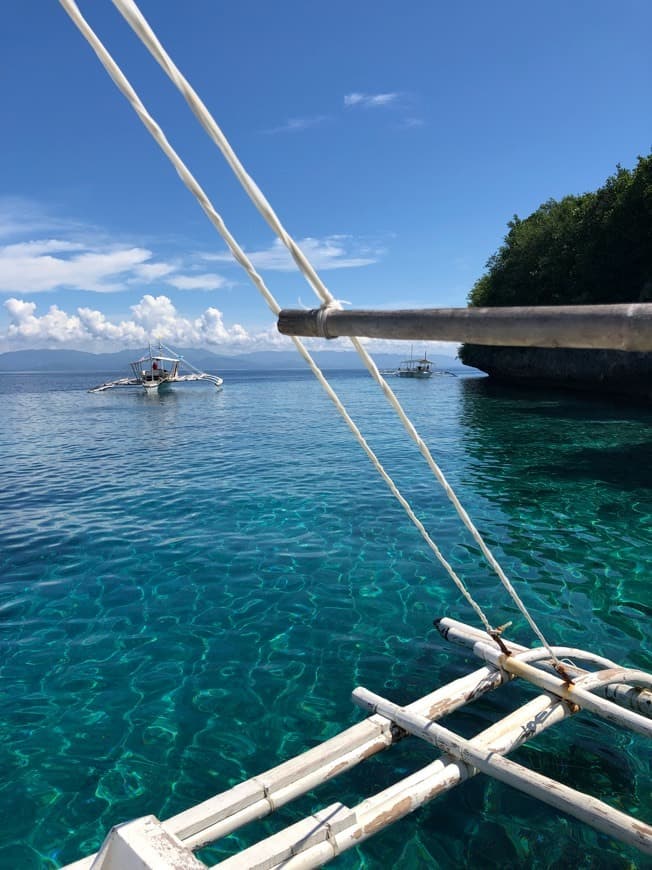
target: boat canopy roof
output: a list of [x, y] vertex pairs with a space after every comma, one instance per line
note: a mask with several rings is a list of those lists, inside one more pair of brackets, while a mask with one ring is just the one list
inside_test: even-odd
[[131, 364], [136, 364], [152, 360], [156, 361], [173, 362], [180, 362], [182, 358], [176, 357], [168, 357], [157, 354], [152, 354], [150, 353], [140, 358]]

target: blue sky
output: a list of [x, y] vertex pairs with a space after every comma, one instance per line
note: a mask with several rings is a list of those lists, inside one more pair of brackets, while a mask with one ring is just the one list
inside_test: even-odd
[[[140, 8], [181, 70], [195, 87], [289, 231], [304, 248], [332, 293], [358, 307], [460, 306], [504, 236], [512, 214], [527, 215], [546, 200], [597, 188], [620, 164], [629, 168], [652, 147], [652, 51], [652, 4], [645, 0], [528, 3], [336, 1], [330, 3], [190, 0], [140, 0]], [[147, 337], [159, 335], [176, 344], [236, 352], [279, 346], [274, 320], [257, 291], [230, 258], [223, 243], [56, 0], [23, 0], [4, 5], [0, 42], [4, 125], [0, 145], [0, 351], [29, 347], [65, 347], [99, 351], [142, 346]], [[284, 307], [317, 304], [311, 290], [290, 267], [272, 234], [178, 94], [108, 0], [81, 0], [79, 7], [130, 80]]]

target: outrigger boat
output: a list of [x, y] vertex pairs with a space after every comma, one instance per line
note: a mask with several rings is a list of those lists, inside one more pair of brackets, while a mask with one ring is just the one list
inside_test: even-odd
[[[150, 342], [148, 353], [130, 364], [133, 372], [134, 377], [128, 377], [106, 382], [90, 389], [89, 392], [100, 392], [116, 387], [123, 387], [142, 386], [146, 392], [153, 392], [174, 383], [204, 380], [212, 383], [219, 389], [223, 383], [223, 379], [216, 375], [200, 371], [179, 355], [159, 341], [157, 352], [153, 350]], [[192, 371], [180, 375], [179, 370], [183, 365]]]
[[432, 362], [428, 360], [425, 351], [423, 358], [418, 360], [413, 359], [412, 352], [409, 360], [401, 362], [397, 370], [398, 377], [411, 378], [430, 378], [432, 375]]

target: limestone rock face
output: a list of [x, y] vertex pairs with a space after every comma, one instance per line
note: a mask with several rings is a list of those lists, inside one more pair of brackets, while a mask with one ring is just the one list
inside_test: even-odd
[[465, 364], [480, 369], [492, 377], [505, 381], [525, 383], [652, 399], [652, 352], [630, 352], [611, 350], [558, 349], [465, 345], [463, 355]]

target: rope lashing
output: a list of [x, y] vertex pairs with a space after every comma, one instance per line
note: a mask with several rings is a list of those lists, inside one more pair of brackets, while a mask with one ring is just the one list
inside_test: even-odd
[[335, 309], [340, 311], [342, 307], [337, 300], [332, 300], [334, 301], [323, 304], [318, 310], [316, 320], [316, 325], [318, 336], [327, 339], [333, 338], [328, 333], [326, 327], [326, 317], [329, 311]]
[[[297, 265], [324, 304], [330, 305], [336, 302], [301, 250], [284, 228], [268, 202], [251, 177], [247, 174], [221, 130], [201, 100], [171, 60], [135, 4], [130, 0], [113, 0], [114, 4], [183, 95], [197, 118], [219, 148], [258, 210], [288, 249]], [[60, 0], [62, 5], [91, 46], [112, 79], [130, 103], [150, 133], [174, 165], [179, 175], [224, 239], [235, 258], [243, 267], [274, 313], [278, 315], [280, 307], [194, 178], [168, 142], [159, 126], [149, 114], [126, 78], [101, 42], [82, 16], [73, 0]], [[352, 337], [351, 342], [399, 416], [404, 426], [414, 441], [484, 555], [535, 634], [549, 652], [556, 667], [564, 669], [540, 630], [450, 486], [387, 383], [380, 374], [375, 364], [358, 339]], [[293, 337], [295, 345], [347, 421], [349, 427], [425, 539], [444, 568], [448, 564], [378, 461], [312, 358], [297, 338]], [[490, 636], [496, 637], [487, 619], [462, 582], [448, 565], [447, 571], [460, 591], [473, 607]]]

